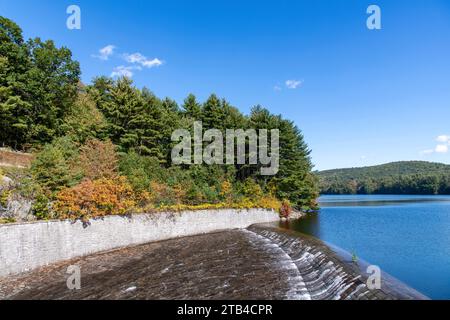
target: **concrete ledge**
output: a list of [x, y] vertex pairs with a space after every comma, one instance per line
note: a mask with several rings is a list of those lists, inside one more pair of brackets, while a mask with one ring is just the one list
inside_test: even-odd
[[178, 213], [161, 213], [133, 215], [129, 217], [112, 216], [99, 220], [92, 220], [90, 225], [86, 227], [79, 221], [74, 223], [70, 221], [55, 221], [4, 225], [0, 225], [0, 277], [24, 272], [53, 263], [99, 252], [134, 245], [180, 237], [195, 235], [229, 229], [246, 228], [253, 224], [276, 221], [280, 218], [275, 211], [257, 209], [248, 210], [215, 210], [193, 211]]

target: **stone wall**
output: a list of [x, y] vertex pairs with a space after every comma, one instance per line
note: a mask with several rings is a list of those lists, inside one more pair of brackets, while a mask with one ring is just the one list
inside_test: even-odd
[[212, 210], [177, 213], [164, 213], [135, 215], [128, 217], [111, 216], [100, 220], [94, 220], [87, 226], [80, 222], [62, 221], [37, 222], [33, 223], [0, 225], [0, 277], [24, 272], [53, 263], [98, 252], [134, 245], [180, 237], [200, 234], [229, 229], [246, 228], [253, 224], [277, 221], [279, 218], [277, 212], [257, 209], [249, 210]]
[[22, 168], [29, 167], [33, 159], [33, 155], [31, 154], [11, 151], [3, 148], [0, 148], [0, 166], [13, 167], [17, 167]]

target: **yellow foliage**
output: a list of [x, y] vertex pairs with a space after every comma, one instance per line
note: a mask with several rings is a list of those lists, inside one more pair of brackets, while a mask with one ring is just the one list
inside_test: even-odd
[[228, 202], [231, 202], [233, 187], [231, 183], [227, 180], [221, 183], [221, 190], [220, 195], [222, 198]]
[[172, 211], [176, 212], [183, 211], [195, 211], [206, 210], [229, 209], [251, 209], [255, 208], [264, 209], [271, 209], [279, 212], [281, 205], [280, 201], [274, 197], [269, 196], [267, 197], [263, 197], [254, 201], [248, 198], [245, 198], [238, 202], [232, 203], [228, 203], [224, 202], [212, 204], [190, 205], [180, 204], [174, 205], [170, 205], [162, 206], [158, 207], [157, 211]]
[[135, 193], [124, 176], [117, 179], [86, 180], [74, 187], [62, 190], [58, 195], [53, 207], [59, 218], [86, 221], [90, 219], [110, 215], [121, 215], [129, 213], [133, 210], [134, 213], [167, 211], [171, 212], [228, 209], [249, 209], [256, 208], [273, 210], [280, 212], [283, 204], [273, 195], [263, 196], [258, 193], [258, 197], [245, 197], [237, 201], [232, 201], [232, 184], [226, 181], [222, 183], [221, 194], [224, 198], [224, 202], [195, 205], [183, 204], [183, 200], [186, 195], [186, 190], [180, 184], [173, 187], [154, 181], [150, 183], [150, 192]]

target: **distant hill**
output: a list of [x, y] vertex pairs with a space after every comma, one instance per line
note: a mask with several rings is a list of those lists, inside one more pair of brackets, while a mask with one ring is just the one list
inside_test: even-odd
[[320, 182], [321, 194], [450, 194], [450, 165], [420, 161], [405, 161], [403, 162], [395, 162], [382, 165], [367, 167], [329, 170], [317, 172]]

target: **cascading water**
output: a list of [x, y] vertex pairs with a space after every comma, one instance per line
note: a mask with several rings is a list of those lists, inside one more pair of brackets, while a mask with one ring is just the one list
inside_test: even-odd
[[259, 226], [252, 226], [247, 230], [257, 235], [264, 238], [268, 241], [267, 247], [276, 246], [279, 250], [283, 250], [287, 257], [279, 263], [290, 268], [296, 267], [298, 275], [294, 278], [289, 279], [292, 286], [291, 292], [288, 298], [298, 299], [300, 296], [291, 293], [296, 292], [297, 288], [301, 288], [301, 293], [300, 298], [306, 298], [314, 300], [368, 299], [391, 299], [395, 298], [379, 290], [373, 291], [368, 288], [360, 274], [353, 272], [353, 270], [348, 270], [328, 252], [326, 253], [322, 251], [322, 247], [315, 244], [311, 245], [309, 239], [292, 236], [267, 227]]

